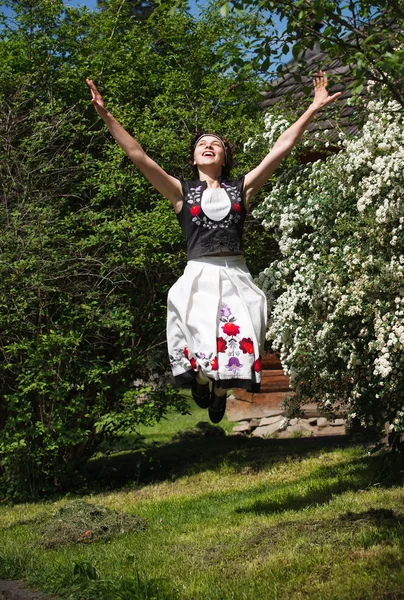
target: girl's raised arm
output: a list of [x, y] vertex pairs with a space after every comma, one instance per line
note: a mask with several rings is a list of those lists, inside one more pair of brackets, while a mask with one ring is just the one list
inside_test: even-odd
[[320, 70], [319, 75], [314, 75], [314, 86], [315, 96], [313, 102], [301, 117], [285, 131], [280, 136], [269, 153], [257, 167], [251, 171], [245, 176], [244, 189], [245, 202], [247, 206], [250, 200], [261, 188], [267, 181], [286, 156], [293, 148], [305, 131], [318, 111], [332, 102], [341, 95], [341, 91], [330, 96], [326, 88], [328, 81], [326, 75]]
[[180, 212], [182, 205], [182, 189], [180, 181], [166, 173], [157, 163], [148, 156], [140, 145], [119, 123], [106, 108], [102, 97], [92, 80], [87, 79], [86, 82], [91, 91], [92, 97], [92, 102], [97, 112], [104, 121], [112, 135], [120, 146], [132, 161], [136, 165], [155, 188], [172, 203], [175, 211]]

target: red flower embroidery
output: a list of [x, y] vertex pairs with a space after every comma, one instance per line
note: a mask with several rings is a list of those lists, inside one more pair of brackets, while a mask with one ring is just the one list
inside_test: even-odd
[[241, 204], [239, 203], [234, 203], [232, 206], [233, 210], [238, 213], [242, 212], [241, 211]]
[[218, 339], [217, 337], [217, 352], [219, 353], [223, 353], [225, 352], [227, 348], [227, 344], [226, 339], [225, 341], [223, 337], [219, 337]]
[[197, 363], [195, 358], [193, 357], [190, 359], [190, 363], [193, 370], [197, 370]]
[[254, 347], [253, 342], [251, 338], [244, 338], [239, 342], [239, 346], [243, 353], [252, 354], [254, 350]]
[[258, 373], [259, 372], [261, 371], [261, 359], [259, 358], [255, 360], [253, 366], [254, 371]]
[[187, 358], [188, 360], [189, 356], [189, 351], [187, 347], [184, 347], [184, 354], [185, 358]]
[[196, 216], [200, 213], [201, 209], [200, 205], [196, 204], [190, 208], [190, 212], [192, 216]]
[[214, 371], [218, 370], [218, 360], [216, 356], [211, 362], [211, 367], [213, 371], [214, 369]]
[[232, 336], [239, 334], [241, 328], [233, 323], [225, 323], [222, 327], [223, 332], [227, 335]]

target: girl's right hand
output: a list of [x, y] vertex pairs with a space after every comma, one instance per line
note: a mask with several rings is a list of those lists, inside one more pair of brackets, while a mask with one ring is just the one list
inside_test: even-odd
[[107, 111], [105, 107], [104, 101], [102, 97], [92, 80], [86, 79], [87, 84], [90, 89], [92, 96], [92, 103], [100, 116], [104, 116]]

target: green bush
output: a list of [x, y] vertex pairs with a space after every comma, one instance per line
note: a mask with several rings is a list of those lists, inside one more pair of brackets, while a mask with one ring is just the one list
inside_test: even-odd
[[[146, 22], [138, 22], [121, 3], [109, 2], [100, 13], [64, 7], [61, 0], [14, 1], [15, 22], [6, 22], [0, 33], [0, 174], [1, 188], [0, 219], [2, 234], [0, 261], [0, 489], [5, 498], [29, 497], [48, 490], [68, 488], [78, 467], [98, 450], [102, 443], [128, 429], [160, 419], [170, 405], [184, 411], [184, 401], [166, 377], [168, 365], [165, 341], [165, 304], [167, 292], [186, 262], [180, 231], [170, 204], [156, 193], [114, 143], [92, 107], [84, 78], [93, 78], [104, 92], [107, 104], [120, 121], [170, 173], [187, 178], [187, 148], [191, 130], [202, 127], [235, 133], [236, 144], [257, 130], [256, 74], [240, 80], [224, 59], [232, 50], [240, 52], [240, 32], [250, 37], [260, 26], [256, 18], [245, 16], [226, 19], [226, 40], [218, 13], [213, 9], [199, 22], [186, 13], [168, 14], [162, 11]], [[240, 161], [239, 172], [247, 166]]]

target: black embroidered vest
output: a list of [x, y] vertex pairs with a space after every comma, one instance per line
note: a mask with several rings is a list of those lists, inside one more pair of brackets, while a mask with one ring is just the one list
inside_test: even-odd
[[222, 202], [220, 211], [216, 213], [204, 202], [203, 193], [207, 188], [206, 182], [198, 181], [188, 181], [182, 182], [183, 200], [183, 206], [177, 217], [181, 226], [186, 243], [188, 260], [209, 256], [216, 256], [221, 254], [242, 255], [242, 235], [246, 212], [243, 200], [243, 194], [244, 176], [236, 180], [220, 180], [221, 188], [226, 191], [227, 196], [223, 194], [224, 202]]

